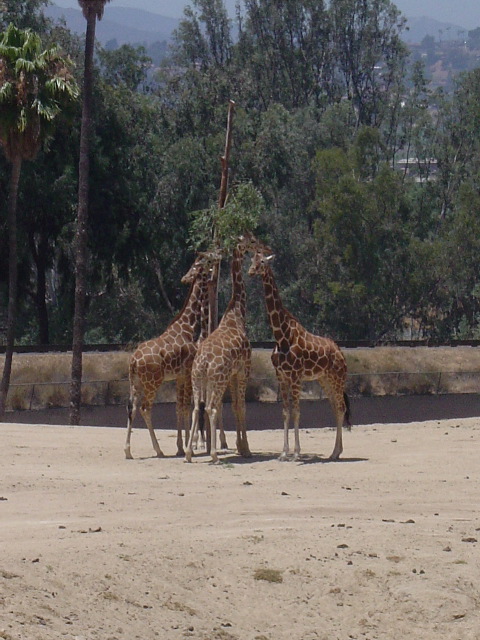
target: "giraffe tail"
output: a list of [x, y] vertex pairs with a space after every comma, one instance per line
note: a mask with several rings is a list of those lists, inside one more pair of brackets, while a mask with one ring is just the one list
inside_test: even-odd
[[351, 422], [350, 420], [351, 416], [350, 405], [350, 401], [348, 396], [344, 391], [343, 398], [344, 396], [345, 407], [344, 422], [344, 426], [349, 430], [351, 430]]
[[199, 407], [199, 429], [202, 437], [202, 441], [205, 442], [205, 402], [201, 401]]

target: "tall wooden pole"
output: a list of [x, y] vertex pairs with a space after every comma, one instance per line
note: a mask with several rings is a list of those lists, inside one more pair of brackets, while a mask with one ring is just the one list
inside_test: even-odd
[[220, 191], [218, 205], [221, 210], [224, 206], [227, 198], [228, 188], [228, 176], [230, 152], [232, 142], [233, 120], [235, 104], [234, 100], [230, 100], [228, 109], [226, 137], [224, 154], [221, 158], [221, 165], [222, 169]]
[[[230, 153], [232, 141], [233, 121], [235, 102], [230, 99], [228, 108], [226, 136], [224, 153], [221, 157], [221, 180], [218, 204], [218, 209], [223, 209], [227, 200], [228, 192], [229, 164]], [[220, 265], [217, 265], [209, 283], [209, 334], [218, 326], [218, 284]], [[218, 239], [214, 237], [215, 242]]]

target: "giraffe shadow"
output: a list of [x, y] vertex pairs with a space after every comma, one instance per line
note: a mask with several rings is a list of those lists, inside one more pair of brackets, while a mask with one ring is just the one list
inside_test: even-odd
[[275, 461], [284, 464], [292, 463], [296, 464], [305, 465], [309, 464], [344, 463], [367, 462], [369, 458], [343, 457], [336, 461], [330, 459], [319, 454], [308, 454], [310, 453], [301, 454], [298, 460], [293, 460], [293, 453], [284, 461], [279, 460], [280, 452], [252, 452], [251, 457], [244, 457], [234, 451], [231, 452], [225, 452], [227, 455], [221, 455], [220, 462], [226, 464], [230, 463], [240, 465], [271, 461]]
[[349, 457], [342, 457], [337, 460], [333, 460], [328, 457], [323, 456], [318, 454], [301, 454], [298, 463], [305, 464], [305, 465], [322, 463], [323, 464], [335, 464], [348, 463], [365, 462], [369, 461], [369, 458]]
[[134, 460], [142, 461], [153, 460], [157, 460], [160, 462], [163, 460], [174, 460], [172, 459], [182, 460], [184, 457], [184, 455], [168, 454], [163, 455], [165, 456], [160, 457], [155, 454], [150, 454], [152, 455], [134, 456]]

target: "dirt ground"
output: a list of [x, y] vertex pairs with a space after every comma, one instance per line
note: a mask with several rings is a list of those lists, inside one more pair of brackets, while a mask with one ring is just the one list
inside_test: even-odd
[[206, 455], [196, 455], [191, 465], [175, 457], [175, 433], [169, 429], [157, 432], [167, 458], [154, 459], [147, 431], [135, 430], [132, 440], [133, 462], [123, 458], [124, 433], [120, 429], [1, 423], [2, 463], [0, 470], [0, 639], [19, 640], [393, 640], [408, 637], [424, 640], [480, 640], [480, 518], [479, 417], [404, 423], [372, 423], [344, 433], [344, 458], [338, 463], [327, 462], [335, 437], [331, 428], [301, 430], [302, 457], [299, 462], [277, 460], [283, 441], [281, 429], [250, 430], [249, 439], [253, 457], [243, 460], [233, 451], [223, 454], [219, 465], [210, 465]]

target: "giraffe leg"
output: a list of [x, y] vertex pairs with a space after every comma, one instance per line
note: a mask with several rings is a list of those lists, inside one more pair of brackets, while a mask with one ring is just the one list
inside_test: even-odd
[[180, 457], [185, 455], [183, 443], [183, 429], [185, 432], [185, 446], [188, 444], [190, 427], [190, 410], [192, 390], [191, 385], [191, 378], [189, 373], [178, 377], [176, 383], [176, 406], [177, 428], [177, 451], [176, 455]]
[[292, 382], [291, 391], [291, 409], [294, 428], [294, 435], [295, 439], [294, 452], [293, 460], [298, 460], [300, 456], [300, 440], [299, 433], [300, 411], [300, 388], [301, 386], [299, 381], [294, 381], [296, 382]]
[[199, 399], [197, 398], [194, 403], [194, 407], [192, 413], [192, 421], [188, 444], [187, 445], [185, 453], [185, 461], [190, 463], [192, 459], [193, 455], [193, 447], [196, 440], [199, 423], [199, 411], [200, 413]]
[[223, 450], [228, 450], [228, 446], [224, 429], [223, 418], [223, 400], [218, 407], [218, 423], [220, 442], [220, 448]]
[[200, 420], [200, 415], [201, 405], [203, 402], [202, 398], [203, 396], [202, 387], [198, 380], [194, 381], [191, 377], [192, 385], [193, 405], [190, 434], [185, 453], [185, 462], [191, 462], [193, 455], [193, 450], [198, 440], [198, 432]]
[[336, 435], [334, 448], [332, 453], [329, 459], [333, 461], [337, 461], [342, 453], [343, 451], [342, 433], [343, 425], [343, 412], [336, 411]]
[[219, 411], [216, 406], [206, 408], [210, 423], [210, 450], [211, 462], [215, 464], [219, 462], [217, 450], [216, 445], [216, 433]]
[[207, 399], [205, 405], [205, 411], [209, 421], [210, 427], [210, 447], [209, 451], [212, 463], [218, 463], [219, 459], [218, 458], [216, 433], [217, 431], [219, 416], [221, 416], [221, 409], [220, 409], [225, 391], [226, 385], [222, 383], [216, 387], [208, 389], [207, 386]]
[[334, 448], [330, 458], [333, 461], [337, 461], [340, 457], [343, 451], [342, 431], [345, 420], [348, 420], [348, 411], [343, 390], [336, 393], [334, 402], [332, 404], [336, 420], [336, 436]]
[[329, 399], [336, 423], [336, 434], [334, 448], [329, 459], [332, 461], [337, 461], [340, 457], [343, 451], [343, 442], [342, 433], [344, 421], [348, 418], [348, 414], [343, 385], [340, 386], [335, 384], [335, 381], [329, 380], [323, 382], [323, 386]]
[[288, 380], [285, 380], [279, 377], [280, 390], [280, 394], [282, 401], [282, 410], [284, 430], [284, 445], [283, 450], [279, 457], [279, 461], [286, 461], [289, 451], [289, 433], [290, 411], [290, 389]]
[[231, 388], [233, 407], [236, 422], [237, 436], [237, 441], [236, 443], [238, 452], [244, 457], [250, 457], [251, 453], [249, 448], [246, 429], [246, 415], [245, 404], [246, 378], [240, 374], [232, 378]]
[[156, 453], [157, 457], [164, 457], [164, 454], [161, 449], [157, 440], [153, 426], [151, 416], [154, 397], [155, 393], [149, 392], [145, 397], [143, 401], [141, 406], [141, 410], [142, 416], [149, 431], [153, 447]]
[[185, 380], [184, 391], [183, 414], [183, 418], [185, 437], [184, 441], [186, 447], [189, 441], [190, 431], [191, 418], [192, 396], [192, 391], [191, 372], [187, 372]]
[[131, 452], [131, 448], [130, 443], [133, 424], [137, 409], [140, 395], [138, 391], [132, 383], [130, 385], [130, 393], [127, 408], [127, 433], [125, 446], [124, 450], [126, 459], [133, 459]]

